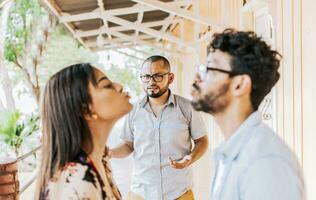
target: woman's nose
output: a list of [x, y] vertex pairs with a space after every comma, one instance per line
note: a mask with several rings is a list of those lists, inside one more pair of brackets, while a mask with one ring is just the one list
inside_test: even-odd
[[122, 85], [118, 83], [114, 83], [114, 85], [115, 89], [119, 92], [122, 92], [123, 90], [123, 86]]

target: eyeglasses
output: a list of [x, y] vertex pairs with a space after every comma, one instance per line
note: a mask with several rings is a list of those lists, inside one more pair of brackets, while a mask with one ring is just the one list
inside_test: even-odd
[[203, 65], [198, 65], [197, 68], [198, 73], [202, 79], [202, 77], [205, 77], [206, 73], [210, 71], [215, 71], [227, 74], [231, 77], [236, 76], [241, 74], [236, 72], [235, 72], [222, 69], [218, 68], [211, 67], [207, 67]]
[[147, 83], [150, 82], [151, 79], [153, 79], [153, 81], [157, 82], [161, 82], [163, 79], [165, 75], [170, 74], [170, 72], [166, 72], [168, 73], [160, 74], [155, 74], [151, 75], [149, 74], [141, 75], [140, 78], [143, 83]]
[[227, 74], [231, 76], [235, 76], [240, 74], [232, 71], [230, 71], [217, 68], [210, 67], [206, 67], [206, 72], [211, 71], [216, 71]]

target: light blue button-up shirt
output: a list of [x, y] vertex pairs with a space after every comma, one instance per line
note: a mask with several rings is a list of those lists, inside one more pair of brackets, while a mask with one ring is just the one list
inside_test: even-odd
[[141, 196], [146, 200], [174, 200], [180, 196], [192, 187], [192, 169], [189, 167], [182, 169], [173, 169], [169, 164], [168, 157], [175, 159], [179, 159], [191, 153], [192, 145], [192, 139], [195, 140], [206, 135], [206, 130], [202, 119], [199, 113], [193, 110], [189, 100], [171, 93], [168, 100], [157, 118], [153, 113], [149, 104], [147, 96], [135, 105], [133, 109], [129, 114], [125, 122], [124, 129], [120, 139], [132, 142], [134, 147], [133, 157], [134, 163], [134, 172], [131, 187], [131, 191]]
[[212, 183], [210, 198], [212, 200], [300, 200], [305, 199], [305, 194], [304, 183], [301, 169], [295, 155], [283, 141], [265, 124], [261, 120], [260, 112], [257, 111], [251, 114], [247, 119], [230, 138], [226, 141], [218, 148], [214, 151], [215, 171]]

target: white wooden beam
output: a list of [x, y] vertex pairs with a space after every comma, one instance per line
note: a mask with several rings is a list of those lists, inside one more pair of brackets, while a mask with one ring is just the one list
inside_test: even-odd
[[[112, 39], [111, 34], [109, 34], [109, 30], [108, 32], [109, 28], [108, 21], [104, 18], [102, 17], [103, 22], [104, 26], [103, 26], [107, 35], [110, 40]], [[100, 12], [100, 16], [103, 16], [105, 11], [104, 6], [103, 0], [97, 0]], [[100, 34], [102, 34], [101, 32]]]
[[[171, 23], [168, 23], [164, 24], [160, 30], [162, 32], [166, 32], [166, 31], [168, 27]], [[172, 14], [171, 14], [164, 20], [169, 20], [174, 18], [175, 16]], [[156, 40], [158, 43], [161, 39], [162, 38], [157, 38]]]
[[[166, 52], [170, 54], [174, 54], [175, 52], [173, 52], [173, 51], [157, 45], [153, 44], [149, 42], [144, 41], [137, 38], [135, 38], [126, 34], [125, 34], [118, 32], [111, 32], [111, 34], [121, 38], [128, 41], [135, 42], [138, 44], [151, 47], [157, 49], [161, 51]], [[176, 52], [176, 56], [177, 54], [178, 56], [180, 52]]]
[[[144, 12], [142, 11], [138, 13], [136, 24], [139, 25], [142, 23]], [[137, 30], [135, 30], [135, 37], [138, 37], [139, 31]]]
[[[112, 32], [111, 34], [117, 37], [121, 37], [121, 42], [129, 42], [131, 43], [127, 45], [125, 44], [122, 45], [125, 47], [135, 48], [135, 44], [136, 42], [137, 46], [146, 46], [151, 47], [160, 51], [161, 52], [165, 52], [168, 54], [172, 54], [176, 56], [179, 56], [183, 54], [183, 52], [178, 50], [174, 50], [168, 49], [164, 47], [156, 45], [156, 44], [144, 41], [138, 38], [135, 38], [131, 36], [121, 33], [117, 32], [119, 33]], [[92, 42], [87, 42], [87, 44], [90, 48], [90, 49], [94, 50], [99, 47], [97, 46], [95, 41], [90, 41]], [[105, 47], [102, 48], [105, 49], [111, 49], [114, 47], [110, 45], [108, 48], [106, 44], [105, 43]], [[110, 41], [112, 42], [116, 39], [114, 39]], [[118, 41], [114, 41], [117, 42], [118, 44]], [[114, 48], [116, 48], [115, 46]]]
[[[123, 15], [141, 12], [146, 12], [150, 11], [157, 10], [156, 8], [146, 6], [137, 4], [136, 5], [131, 7], [107, 10], [106, 9], [105, 14], [118, 15]], [[96, 11], [91, 12], [76, 14], [74, 15], [64, 14], [60, 19], [61, 22], [66, 22], [79, 21], [93, 19], [101, 18], [99, 10], [94, 10]], [[192, 3], [192, 0], [180, 0], [182, 1], [177, 1], [166, 3], [169, 6], [182, 6], [187, 5]]]
[[109, 21], [110, 21], [119, 25], [129, 27], [129, 28], [137, 30], [156, 37], [159, 38], [159, 37], [182, 46], [189, 47], [193, 48], [193, 45], [190, 43], [186, 41], [182, 40], [175, 36], [170, 34], [165, 33], [149, 28], [142, 25], [137, 25], [132, 22], [125, 20], [121, 18], [105, 14], [107, 15], [103, 16]]
[[222, 28], [220, 23], [204, 16], [198, 15], [187, 10], [183, 9], [168, 5], [166, 3], [156, 0], [132, 0], [132, 1], [146, 5], [157, 9], [160, 10], [167, 12], [171, 14], [177, 15], [179, 16], [193, 21], [199, 23], [206, 25], [211, 26], [215, 29], [221, 30]]
[[[56, 8], [58, 6], [56, 5], [51, 4], [54, 2], [47, 0], [41, 0], [45, 6], [48, 6], [46, 7], [52, 11], [52, 12], [58, 19], [60, 22], [61, 18], [60, 13], [59, 13]], [[70, 24], [66, 23], [63, 23], [65, 26], [74, 36], [83, 46], [87, 48], [87, 47], [84, 42], [80, 37], [76, 36], [74, 29], [72, 28]]]
[[[142, 51], [135, 48], [135, 45], [131, 45], [131, 46], [129, 45], [127, 46], [120, 43], [116, 42], [112, 40], [104, 40], [105, 44], [104, 42], [104, 45], [109, 44], [110, 44], [112, 48], [124, 49], [128, 49], [132, 50], [137, 53], [139, 53], [145, 56], [149, 56], [149, 53], [147, 52]], [[131, 48], [132, 47], [134, 48]]]
[[[179, 23], [183, 22], [183, 19], [185, 18], [182, 18], [181, 22], [175, 23], [172, 24], [170, 28], [171, 32]], [[188, 5], [183, 9], [188, 10], [190, 6], [190, 5]], [[175, 19], [179, 17], [177, 16], [176, 16]]]
[[[97, 43], [95, 39], [89, 39], [91, 40], [86, 40], [85, 43], [87, 47], [90, 47], [97, 46]], [[150, 39], [152, 40], [156, 39], [152, 36], [148, 35], [142, 35], [138, 37], [134, 37], [135, 39], [142, 40], [148, 40]], [[113, 38], [113, 36], [111, 41], [118, 43], [125, 43], [123, 42], [127, 43], [125, 42], [129, 43], [128, 42], [132, 43], [135, 41], [129, 41], [129, 40], [127, 41], [121, 38]]]
[[134, 55], [129, 54], [121, 51], [122, 50], [116, 49], [110, 49], [117, 52], [123, 55], [136, 59], [140, 61], [144, 61], [146, 59], [144, 58], [140, 58]]
[[[148, 35], [143, 34], [145, 35], [141, 35], [138, 37], [134, 37], [135, 39], [144, 40], [154, 40], [155, 38], [155, 37]], [[85, 40], [85, 42], [88, 46], [92, 46], [96, 45], [96, 40], [94, 39], [88, 39], [90, 40]], [[112, 41], [119, 43], [129, 42], [130, 41], [126, 41], [123, 39], [118, 37], [114, 38], [112, 36]], [[112, 30], [111, 32], [113, 32]], [[114, 32], [116, 32], [115, 30]]]
[[[101, 33], [104, 34], [107, 32], [104, 29], [103, 31], [101, 26], [100, 28], [92, 30], [87, 31], [83, 31], [77, 30], [76, 32], [76, 36], [81, 37], [87, 37], [97, 35]], [[152, 27], [164, 25], [165, 24], [176, 23], [180, 20], [169, 19], [171, 20], [165, 20], [150, 22], [142, 23], [142, 26], [147, 27]], [[131, 28], [121, 26], [118, 26], [110, 28], [109, 29], [108, 31], [122, 31], [131, 30]]]

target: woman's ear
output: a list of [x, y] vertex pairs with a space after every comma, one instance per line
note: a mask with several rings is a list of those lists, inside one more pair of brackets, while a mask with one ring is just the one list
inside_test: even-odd
[[84, 115], [84, 118], [88, 121], [90, 121], [98, 119], [98, 115], [93, 113], [88, 113]]
[[84, 117], [87, 121], [91, 120], [95, 120], [98, 119], [98, 116], [95, 112], [94, 114], [93, 108], [89, 105], [85, 105], [87, 104], [83, 105], [83, 109]]
[[239, 76], [235, 76], [232, 82], [233, 95], [238, 96], [242, 96], [246, 94], [250, 94], [251, 92], [252, 84], [251, 79], [249, 75], [237, 75]]

